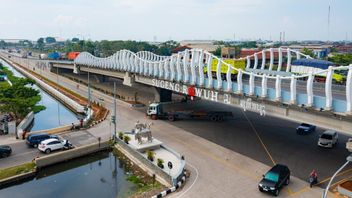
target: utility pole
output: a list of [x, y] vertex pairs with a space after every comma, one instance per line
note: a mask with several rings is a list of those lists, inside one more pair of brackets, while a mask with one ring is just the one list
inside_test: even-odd
[[116, 122], [116, 104], [117, 106], [116, 101], [116, 82], [114, 82], [114, 116], [113, 114], [114, 120], [113, 118], [114, 129], [113, 131], [112, 138], [115, 139], [116, 129], [117, 131]]
[[330, 5], [329, 3], [328, 12], [328, 19], [327, 23], [328, 27], [328, 42], [330, 39]]
[[91, 106], [91, 97], [90, 82], [90, 70], [89, 72], [90, 68], [88, 65], [88, 78], [87, 76], [88, 80], [87, 78], [88, 82], [88, 108], [92, 107]]

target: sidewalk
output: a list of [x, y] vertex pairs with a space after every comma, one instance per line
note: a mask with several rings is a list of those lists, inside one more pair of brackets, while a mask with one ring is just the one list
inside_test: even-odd
[[9, 134], [5, 135], [0, 135], [0, 145], [12, 144], [15, 143], [22, 142], [25, 140], [20, 139], [16, 139], [15, 135]]

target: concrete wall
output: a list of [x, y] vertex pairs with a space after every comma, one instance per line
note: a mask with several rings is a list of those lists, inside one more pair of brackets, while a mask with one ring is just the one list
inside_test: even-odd
[[23, 132], [24, 132], [33, 121], [34, 119], [34, 114], [32, 110], [20, 123], [17, 127], [17, 133], [18, 137], [22, 137]]
[[80, 157], [93, 153], [107, 149], [110, 146], [109, 141], [105, 141], [100, 143], [95, 143], [83, 146], [69, 150], [61, 152], [55, 153], [35, 159], [36, 165], [39, 169], [40, 168], [58, 163], [69, 160], [71, 159]]
[[[56, 89], [50, 86], [44, 82], [28, 72], [21, 68], [15, 65], [14, 62], [18, 64], [22, 64], [21, 59], [16, 57], [12, 58], [13, 61], [6, 59], [8, 58], [3, 57], [3, 59], [7, 61], [8, 63], [12, 65], [23, 74], [32, 79], [36, 81], [37, 85], [44, 89], [45, 90], [50, 94], [61, 101], [65, 104], [67, 105], [73, 110], [78, 113], [85, 113], [84, 106], [81, 105], [72, 99], [62, 93]], [[28, 63], [26, 64], [30, 65], [28, 60]]]
[[156, 175], [156, 179], [161, 183], [167, 186], [171, 186], [173, 185], [173, 181], [170, 175], [167, 174], [162, 170], [147, 159], [142, 156], [139, 152], [131, 148], [125, 143], [117, 138], [117, 145], [115, 145], [116, 148], [122, 152], [131, 160], [135, 163], [139, 165], [140, 168], [147, 172], [151, 175], [155, 174]]

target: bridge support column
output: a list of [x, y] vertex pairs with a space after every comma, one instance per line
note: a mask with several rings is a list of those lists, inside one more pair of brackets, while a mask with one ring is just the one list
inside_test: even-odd
[[75, 74], [79, 74], [79, 69], [75, 63], [74, 62], [74, 66], [73, 73]]
[[291, 76], [290, 91], [290, 103], [292, 104], [296, 104], [296, 88], [297, 80], [293, 74]]
[[280, 75], [277, 75], [275, 85], [275, 89], [276, 93], [275, 96], [276, 96], [275, 100], [277, 101], [281, 101], [281, 79]]
[[262, 91], [261, 96], [262, 98], [266, 98], [267, 94], [267, 79], [266, 74], [263, 74], [262, 79]]
[[332, 108], [332, 78], [334, 70], [333, 72], [332, 68], [334, 67], [330, 66], [328, 69], [328, 71], [326, 77], [325, 88], [326, 102], [325, 109], [327, 110], [331, 110]]
[[132, 76], [129, 72], [125, 72], [124, 80], [123, 81], [123, 85], [129, 86], [132, 87], [135, 82], [134, 76]]
[[346, 102], [347, 104], [346, 113], [351, 115], [352, 113], [352, 65], [349, 66], [348, 76], [347, 74], [346, 89]]
[[308, 107], [312, 107], [313, 105], [313, 83], [314, 77], [312, 73], [313, 72], [311, 72], [308, 77], [307, 84], [307, 105]]
[[154, 102], [168, 102], [172, 101], [172, 91], [170, 90], [165, 89], [161, 88], [152, 87], [154, 94]]

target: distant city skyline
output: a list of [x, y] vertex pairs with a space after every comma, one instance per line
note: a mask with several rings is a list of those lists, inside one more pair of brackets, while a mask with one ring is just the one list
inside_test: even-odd
[[[81, 39], [102, 40], [142, 40], [146, 41], [185, 40], [256, 40], [260, 39], [278, 41], [285, 31], [285, 41], [296, 40], [329, 40], [333, 41], [352, 40], [352, 27], [350, 23], [352, 16], [350, 9], [352, 5], [352, 1], [348, 0], [335, 1], [331, 0], [288, 0], [284, 1], [274, 0], [181, 0], [174, 1], [156, 0], [105, 0], [95, 1], [73, 0], [64, 0], [55, 2], [42, 0], [14, 0], [1, 2], [0, 23], [0, 39], [25, 39], [36, 40], [40, 37], [52, 36], [66, 39], [76, 37]], [[328, 10], [331, 5], [330, 22], [330, 27], [328, 32]]]

